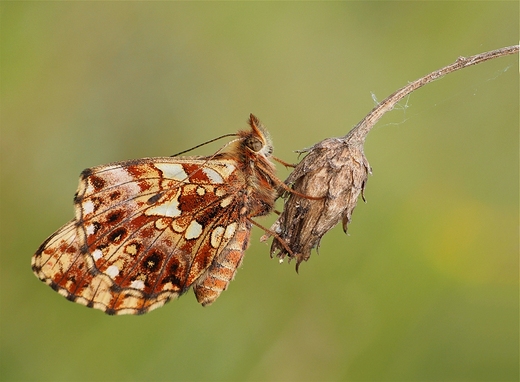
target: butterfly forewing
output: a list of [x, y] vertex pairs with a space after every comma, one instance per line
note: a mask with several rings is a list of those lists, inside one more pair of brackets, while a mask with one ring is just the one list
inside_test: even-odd
[[[249, 219], [253, 216], [267, 213], [274, 200], [274, 189], [270, 194], [264, 190], [255, 191], [255, 185], [265, 182], [266, 170], [271, 168], [262, 161], [261, 181], [250, 178], [255, 176], [254, 165], [255, 152], [249, 153], [247, 143], [255, 133], [255, 129], [229, 153], [211, 157], [148, 158], [96, 167], [83, 171], [75, 198], [76, 218], [60, 229], [43, 244], [33, 258], [33, 269], [37, 276], [70, 300], [114, 314], [140, 314], [163, 305], [167, 301], [180, 295], [193, 286], [198, 301], [204, 305], [212, 303], [228, 285], [241, 261], [248, 244], [251, 227]], [[256, 201], [254, 197], [258, 192], [264, 200]]]

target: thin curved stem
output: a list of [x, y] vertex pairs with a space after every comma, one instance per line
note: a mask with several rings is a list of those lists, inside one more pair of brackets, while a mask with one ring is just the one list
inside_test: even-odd
[[398, 102], [413, 91], [450, 73], [492, 59], [503, 56], [514, 54], [519, 52], [519, 45], [516, 45], [494, 50], [468, 57], [459, 57], [454, 63], [432, 72], [427, 75], [416, 80], [396, 91], [382, 101], [344, 137], [351, 145], [362, 146], [368, 134], [372, 128], [385, 113], [393, 109]]

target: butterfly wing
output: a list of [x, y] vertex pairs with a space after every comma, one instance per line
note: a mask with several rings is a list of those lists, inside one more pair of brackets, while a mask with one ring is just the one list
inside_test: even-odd
[[[248, 241], [250, 226], [245, 215], [240, 213], [245, 201], [244, 192], [245, 182], [232, 159], [212, 160], [205, 158], [189, 158], [183, 159], [166, 157], [142, 159], [97, 167], [83, 171], [75, 200], [76, 218], [56, 232], [42, 245], [33, 258], [33, 269], [38, 277], [70, 300], [102, 310], [109, 314], [141, 314], [161, 306], [169, 300], [178, 296], [195, 284], [197, 297], [204, 305], [211, 303], [227, 285], [239, 264]], [[208, 284], [213, 275], [221, 279], [230, 276], [225, 284], [213, 285]], [[222, 274], [222, 266], [229, 270]]]
[[[198, 302], [205, 306], [214, 302], [223, 290], [227, 289], [229, 282], [233, 279], [236, 272], [242, 261], [244, 253], [249, 244], [249, 239], [251, 228], [251, 223], [247, 220], [243, 220], [238, 224], [228, 226], [228, 231], [231, 226], [233, 234], [232, 238], [219, 254], [217, 259], [212, 262], [205, 275], [199, 278], [194, 286], [194, 291]], [[229, 235], [225, 231], [221, 231], [223, 235]]]

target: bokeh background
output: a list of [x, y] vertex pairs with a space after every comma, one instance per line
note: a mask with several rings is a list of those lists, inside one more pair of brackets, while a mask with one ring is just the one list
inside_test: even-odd
[[[518, 2], [196, 2], [1, 2], [1, 299], [0, 370], [2, 380], [96, 381], [241, 380], [301, 381], [338, 380], [376, 381], [477, 380], [518, 380], [519, 343], [518, 238], [519, 135], [518, 56], [503, 57], [450, 75], [415, 92], [377, 124], [366, 141], [366, 154], [373, 168], [366, 192], [367, 203], [358, 205], [347, 237], [338, 226], [323, 239], [320, 250], [295, 273], [293, 264], [278, 264], [259, 240], [262, 232], [254, 227], [252, 244], [235, 279], [214, 305], [202, 309], [190, 293], [145, 316], [111, 317], [65, 300], [33, 276], [29, 259], [44, 239], [74, 215], [72, 201], [79, 173], [86, 167], [132, 158], [170, 155], [212, 138], [244, 128], [250, 111], [256, 114], [271, 132], [277, 157], [296, 162], [296, 151], [327, 137], [344, 135], [379, 101], [408, 82], [465, 56], [518, 43]], [[197, 154], [212, 154], [220, 144], [200, 148]], [[268, 227], [274, 220], [273, 216], [257, 220]], [[279, 177], [286, 178], [288, 171], [279, 167]]]

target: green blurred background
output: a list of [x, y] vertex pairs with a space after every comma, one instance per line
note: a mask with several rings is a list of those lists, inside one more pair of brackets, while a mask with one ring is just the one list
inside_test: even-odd
[[[518, 43], [518, 2], [282, 2], [200, 2], [1, 2], [1, 333], [0, 364], [2, 380], [98, 381], [235, 380], [309, 381], [328, 380], [388, 381], [463, 380], [518, 380], [519, 311], [518, 270], [518, 140], [518, 55], [494, 60], [450, 75], [414, 93], [378, 123], [367, 139], [366, 154], [373, 168], [366, 192], [367, 204], [359, 203], [347, 237], [338, 226], [325, 237], [319, 252], [295, 274], [294, 267], [269, 258], [268, 247], [257, 240], [263, 234], [255, 227], [251, 246], [235, 280], [214, 305], [202, 309], [191, 293], [144, 316], [113, 317], [69, 302], [32, 276], [30, 258], [44, 239], [74, 215], [72, 201], [79, 173], [85, 168], [113, 161], [150, 156], [167, 156], [217, 136], [244, 128], [250, 111], [256, 114], [271, 132], [277, 157], [296, 162], [296, 151], [322, 139], [346, 134], [375, 104], [406, 83], [465, 56]], [[198, 149], [197, 154], [211, 154], [219, 144]], [[272, 224], [274, 216], [257, 220], [264, 225]], [[279, 167], [281, 179], [289, 173]]]

